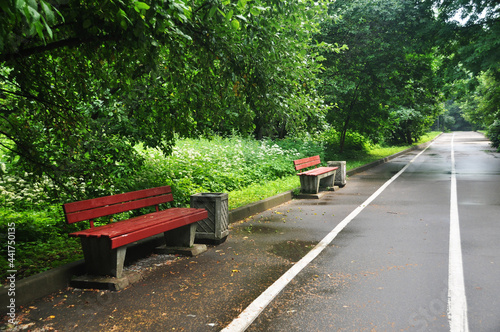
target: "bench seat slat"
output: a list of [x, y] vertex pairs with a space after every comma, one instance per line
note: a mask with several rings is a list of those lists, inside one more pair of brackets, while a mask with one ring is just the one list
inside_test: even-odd
[[63, 205], [65, 213], [72, 213], [110, 205], [117, 204], [124, 202], [141, 199], [148, 197], [163, 195], [171, 193], [171, 186], [163, 186], [154, 188], [140, 190], [132, 192], [125, 193], [102, 197], [80, 201], [69, 203]]
[[322, 174], [330, 172], [335, 171], [339, 168], [337, 167], [319, 167], [308, 171], [297, 174], [298, 175], [315, 176], [322, 175]]
[[136, 241], [152, 236], [174, 229], [180, 227], [191, 224], [195, 222], [200, 221], [208, 217], [207, 210], [201, 209], [202, 211], [193, 214], [175, 218], [166, 222], [158, 223], [150, 227], [143, 228], [111, 239], [111, 247], [112, 249], [123, 246]]
[[71, 213], [66, 213], [66, 219], [68, 223], [73, 223], [85, 220], [88, 220], [106, 216], [128, 211], [160, 204], [165, 203], [172, 201], [172, 194], [167, 194], [169, 195], [158, 196], [132, 201], [106, 206], [95, 208], [94, 209]]
[[[154, 225], [163, 223], [166, 221], [193, 216], [203, 215], [207, 215], [206, 209], [182, 208], [171, 208], [165, 210], [143, 215], [129, 219], [80, 231], [69, 234], [70, 236], [77, 237], [107, 237], [112, 238], [136, 231], [142, 228], [154, 226]], [[201, 220], [207, 217], [205, 217], [200, 219]]]

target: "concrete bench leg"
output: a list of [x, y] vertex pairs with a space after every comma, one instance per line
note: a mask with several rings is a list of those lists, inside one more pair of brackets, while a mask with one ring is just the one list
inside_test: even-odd
[[334, 187], [335, 173], [332, 175], [330, 175], [321, 179], [320, 180], [319, 187], [326, 188], [330, 188]]
[[167, 247], [186, 247], [188, 248], [193, 246], [195, 238], [196, 233], [197, 223], [193, 223], [188, 225], [184, 226], [165, 232], [164, 235]]
[[111, 249], [110, 239], [101, 237], [100, 238], [80, 237], [85, 260], [86, 271], [89, 275], [104, 276], [110, 276], [120, 278], [122, 277], [125, 257], [126, 253], [126, 247], [122, 247], [114, 249]]
[[316, 194], [319, 192], [319, 181], [318, 177], [314, 176], [310, 176], [302, 175], [300, 177], [301, 186], [301, 190], [303, 193]]
[[318, 194], [320, 186], [326, 188], [330, 188], [334, 186], [335, 175], [335, 171], [321, 175], [317, 176], [300, 175], [301, 188], [301, 192], [307, 194]]

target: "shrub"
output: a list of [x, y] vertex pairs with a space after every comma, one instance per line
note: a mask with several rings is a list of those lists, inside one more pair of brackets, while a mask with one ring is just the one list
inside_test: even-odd
[[332, 128], [325, 131], [319, 135], [318, 139], [322, 141], [325, 147], [325, 157], [330, 160], [339, 160], [354, 159], [367, 154], [370, 149], [370, 141], [361, 134], [354, 132], [347, 132], [343, 148], [342, 154], [340, 154], [341, 137], [341, 133]]
[[43, 211], [35, 211], [31, 210], [23, 211], [17, 211], [7, 208], [1, 208], [0, 213], [0, 277], [3, 283], [5, 280], [7, 270], [13, 270], [9, 267], [8, 256], [8, 230], [15, 223], [15, 267], [19, 279], [33, 274], [41, 272], [53, 267], [76, 260], [82, 257], [79, 240], [67, 236], [68, 231], [62, 221], [62, 212], [59, 208], [54, 208]]
[[[50, 209], [46, 211], [37, 211], [33, 210], [19, 211], [15, 211], [8, 208], [0, 209], [0, 237], [5, 237], [10, 224], [15, 223], [16, 235], [16, 242], [44, 241], [57, 236], [65, 232], [62, 213], [62, 211], [57, 211], [57, 209]], [[2, 241], [3, 245], [6, 241]]]
[[320, 150], [312, 140], [306, 141], [276, 141], [266, 140], [260, 141], [234, 136], [230, 138], [217, 137], [210, 139], [188, 139], [180, 140], [170, 156], [164, 156], [157, 150], [144, 148], [138, 145], [137, 149], [147, 159], [142, 170], [135, 179], [131, 179], [129, 190], [133, 190], [163, 185], [171, 185], [177, 205], [188, 205], [190, 196], [197, 192], [228, 192], [241, 189], [251, 185], [282, 178], [286, 176], [295, 174], [291, 161], [304, 155], [298, 151], [304, 148], [309, 151], [315, 149]]
[[488, 129], [487, 135], [490, 140], [491, 140], [493, 148], [494, 147], [498, 149], [496, 150], [500, 152], [500, 121], [496, 120]]

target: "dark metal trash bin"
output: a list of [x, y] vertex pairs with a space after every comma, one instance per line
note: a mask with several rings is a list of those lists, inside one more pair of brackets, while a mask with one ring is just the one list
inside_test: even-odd
[[221, 243], [225, 240], [229, 233], [228, 224], [229, 224], [228, 211], [228, 193], [198, 193], [191, 196], [190, 205], [193, 208], [203, 208], [207, 210], [208, 214], [208, 218], [198, 222], [197, 227], [195, 240], [207, 240], [210, 242]]

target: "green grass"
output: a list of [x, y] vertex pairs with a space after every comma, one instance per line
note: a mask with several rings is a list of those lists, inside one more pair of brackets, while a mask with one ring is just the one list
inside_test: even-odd
[[294, 175], [263, 183], [252, 184], [245, 188], [229, 192], [229, 210], [230, 210], [256, 202], [273, 196], [296, 188], [300, 186], [299, 176]]

